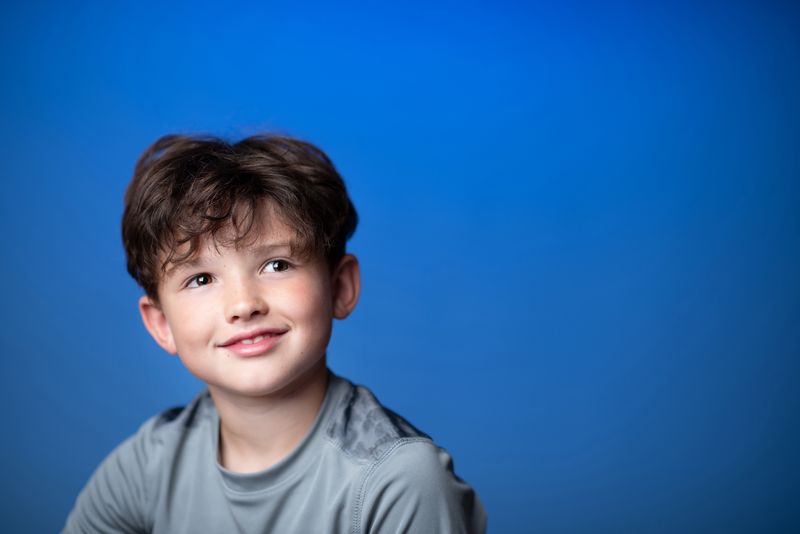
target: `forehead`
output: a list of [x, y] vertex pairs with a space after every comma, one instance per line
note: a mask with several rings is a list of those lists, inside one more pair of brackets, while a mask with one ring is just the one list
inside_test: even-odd
[[264, 202], [256, 209], [241, 213], [235, 213], [229, 222], [213, 235], [201, 236], [201, 243], [207, 247], [245, 249], [268, 242], [280, 241], [294, 243], [299, 240], [297, 233], [288, 223], [285, 217], [273, 203]]
[[163, 272], [167, 278], [175, 272], [198, 265], [204, 259], [225, 254], [233, 251], [246, 254], [259, 254], [280, 249], [280, 254], [304, 254], [306, 248], [296, 232], [274, 206], [267, 204], [260, 209], [251, 213], [237, 222], [235, 218], [212, 234], [204, 234], [187, 240], [177, 239], [180, 243], [172, 250], [166, 251], [162, 254]]

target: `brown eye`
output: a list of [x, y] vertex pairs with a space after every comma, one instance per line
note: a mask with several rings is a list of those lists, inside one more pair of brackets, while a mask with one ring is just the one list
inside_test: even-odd
[[203, 286], [211, 283], [211, 276], [205, 273], [204, 273], [193, 276], [188, 282], [186, 287], [190, 288]]
[[290, 265], [286, 260], [278, 259], [274, 259], [276, 260], [271, 260], [265, 264], [264, 270], [267, 272], [281, 272], [285, 271], [289, 269]]

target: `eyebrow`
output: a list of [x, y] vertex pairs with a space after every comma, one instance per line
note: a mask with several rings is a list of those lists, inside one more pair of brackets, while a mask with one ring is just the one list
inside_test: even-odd
[[290, 255], [294, 247], [292, 242], [278, 242], [276, 243], [267, 243], [253, 247], [248, 249], [249, 255], [253, 256], [257, 256], [266, 255], [272, 253], [277, 250], [281, 250], [286, 249]]
[[[209, 261], [204, 255], [196, 255], [195, 257], [181, 262], [177, 264], [173, 264], [165, 270], [165, 276], [169, 277], [177, 273], [196, 270], [201, 270], [208, 265]], [[278, 242], [276, 243], [267, 243], [252, 247], [248, 247], [246, 252], [250, 256], [260, 256], [269, 254], [286, 249], [290, 255], [293, 249], [293, 242]]]

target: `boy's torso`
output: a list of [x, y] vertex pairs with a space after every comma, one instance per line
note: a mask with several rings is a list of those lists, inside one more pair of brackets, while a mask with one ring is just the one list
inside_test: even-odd
[[[328, 391], [316, 421], [300, 445], [274, 467], [255, 474], [236, 474], [223, 469], [217, 461], [218, 416], [208, 392], [198, 395], [186, 408], [169, 411], [147, 422], [137, 434], [118, 448], [100, 467], [81, 496], [67, 524], [66, 532], [93, 531], [80, 524], [88, 522], [122, 531], [178, 534], [204, 532], [365, 532], [377, 530], [395, 531], [420, 520], [419, 506], [431, 506], [431, 500], [425, 497], [425, 485], [414, 482], [433, 473], [433, 500], [442, 500], [430, 509], [426, 523], [432, 532], [444, 528], [459, 531], [481, 530], [486, 516], [472, 490], [451, 473], [448, 454], [434, 445], [429, 438], [395, 414], [381, 406], [368, 390], [331, 374]], [[403, 482], [404, 475], [417, 469], [420, 473]]]

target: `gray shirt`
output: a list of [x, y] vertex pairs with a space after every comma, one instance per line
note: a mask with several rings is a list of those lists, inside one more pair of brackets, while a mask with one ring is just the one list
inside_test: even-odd
[[371, 392], [331, 373], [326, 395], [317, 418], [300, 444], [285, 458], [267, 470], [251, 474], [232, 473], [221, 466], [217, 460], [219, 417], [209, 393], [203, 390], [187, 407], [168, 411], [148, 420], [137, 433], [118, 446], [99, 466], [79, 496], [64, 529], [64, 533], [126, 532], [135, 533], [282, 533], [485, 532], [486, 512], [472, 488], [454, 474], [450, 455], [398, 415], [383, 407]]

